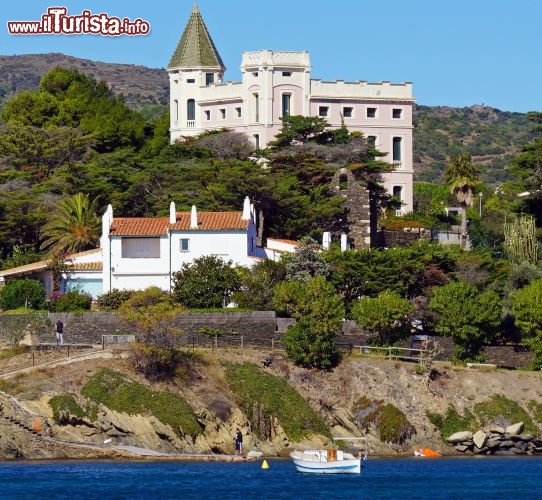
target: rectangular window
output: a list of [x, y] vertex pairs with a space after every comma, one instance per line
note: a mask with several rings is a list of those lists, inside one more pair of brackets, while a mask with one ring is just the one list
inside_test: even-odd
[[251, 74], [255, 77], [258, 77], [258, 72], [254, 72]]
[[395, 162], [401, 162], [402, 160], [402, 138], [400, 137], [393, 137], [393, 155], [392, 160]]
[[235, 109], [236, 111], [237, 117], [240, 118], [242, 117], [242, 111], [240, 107], [236, 107]]
[[121, 243], [121, 258], [160, 258], [160, 238], [153, 237], [155, 238], [122, 238]]
[[282, 74], [282, 76], [286, 77], [290, 77], [292, 73], [289, 71], [283, 71]]
[[174, 102], [174, 111], [173, 109], [174, 117], [174, 121], [176, 122], [178, 121], [179, 109], [178, 104], [178, 100], [175, 99]]
[[327, 117], [328, 115], [329, 107], [325, 106], [319, 106], [319, 113], [318, 113], [320, 117]]
[[392, 111], [392, 118], [395, 119], [401, 119], [402, 117], [402, 109], [396, 108], [395, 107]]
[[226, 117], [226, 110], [223, 108], [219, 110], [221, 119], [225, 119]]
[[258, 93], [254, 93], [253, 96], [253, 110], [254, 114], [253, 114], [255, 123], [256, 122], [259, 122], [259, 95]]
[[254, 144], [255, 145], [255, 149], [259, 149], [260, 147], [260, 139], [259, 134], [253, 134]]
[[367, 118], [376, 118], [377, 108], [373, 107], [368, 107], [366, 111], [367, 115]]
[[211, 116], [210, 110], [205, 110], [204, 112], [205, 118], [208, 122], [210, 120]]
[[369, 147], [374, 150], [375, 148], [376, 150], [376, 143], [377, 137], [372, 135], [367, 137], [367, 142]]
[[290, 116], [291, 112], [291, 94], [287, 93], [283, 94], [282, 95], [282, 116]]
[[189, 241], [191, 241], [187, 238], [181, 238], [180, 241], [180, 251], [183, 252], [189, 252], [190, 248]]
[[344, 107], [343, 110], [343, 117], [346, 118], [351, 118], [353, 115], [353, 108], [351, 107]]
[[187, 83], [191, 84], [195, 83], [195, 79], [191, 78], [189, 78], [188, 80], [187, 78]]
[[209, 85], [213, 83], [214, 81], [214, 74], [212, 73], [206, 73], [206, 85]]

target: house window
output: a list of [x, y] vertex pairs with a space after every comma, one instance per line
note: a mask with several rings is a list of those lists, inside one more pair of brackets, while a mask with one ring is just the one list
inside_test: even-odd
[[208, 122], [210, 119], [211, 115], [210, 110], [205, 110], [204, 112], [205, 118]]
[[282, 116], [290, 116], [291, 112], [291, 94], [287, 93], [283, 94], [282, 95]]
[[282, 74], [282, 76], [286, 77], [290, 77], [292, 73], [289, 71], [283, 71]]
[[328, 115], [329, 107], [325, 106], [319, 106], [319, 113], [318, 113], [320, 117], [327, 117]]
[[187, 78], [187, 83], [191, 84], [195, 83], [195, 79], [193, 78], [189, 78], [188, 80]]
[[377, 108], [373, 107], [368, 107], [366, 111], [367, 118], [376, 118]]
[[393, 147], [392, 149], [393, 153], [392, 160], [395, 162], [401, 162], [402, 160], [402, 138], [400, 137], [393, 137]]
[[255, 122], [259, 122], [259, 95], [258, 93], [254, 93], [253, 96], [253, 102], [254, 120]]
[[190, 243], [189, 245], [190, 240], [187, 238], [181, 238], [180, 241], [180, 251], [183, 252], [189, 252], [190, 248]]
[[239, 118], [243, 117], [242, 116], [242, 112], [241, 107], [237, 107], [235, 108], [238, 119]]
[[392, 111], [392, 118], [395, 119], [401, 119], [402, 117], [402, 109], [396, 108], [395, 107]]
[[174, 121], [177, 122], [178, 120], [179, 107], [178, 106], [178, 100], [175, 99], [174, 102], [174, 111], [173, 109], [174, 117]]
[[213, 83], [214, 81], [214, 73], [206, 73], [206, 85], [209, 85]]
[[225, 119], [226, 117], [226, 110], [223, 108], [222, 108], [219, 110], [221, 119]]
[[372, 135], [371, 135], [367, 137], [367, 142], [370, 149], [376, 149], [376, 143], [377, 137]]
[[353, 108], [351, 107], [344, 107], [343, 110], [343, 117], [346, 118], [351, 118], [353, 115]]
[[160, 258], [160, 238], [122, 238], [121, 243], [121, 258]]
[[260, 139], [259, 134], [253, 134], [253, 136], [255, 147], [256, 149], [260, 149]]
[[196, 120], [195, 119], [195, 100], [193, 99], [188, 99], [187, 102], [187, 120], [192, 121]]
[[393, 186], [392, 192], [392, 196], [397, 199], [400, 200], [402, 200], [402, 186]]

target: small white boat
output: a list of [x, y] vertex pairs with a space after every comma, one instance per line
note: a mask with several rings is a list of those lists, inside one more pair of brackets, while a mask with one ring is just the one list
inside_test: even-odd
[[361, 473], [361, 455], [356, 458], [353, 454], [333, 449], [310, 449], [303, 451], [292, 451], [290, 455], [295, 465], [298, 472], [309, 473], [327, 474], [350, 473]]

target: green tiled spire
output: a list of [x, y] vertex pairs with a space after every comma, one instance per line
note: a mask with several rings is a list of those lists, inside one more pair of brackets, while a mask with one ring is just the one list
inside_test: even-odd
[[216, 48], [209, 34], [206, 26], [198, 10], [197, 5], [194, 5], [194, 9], [168, 65], [168, 68], [198, 68], [202, 67], [212, 69], [216, 68], [224, 72], [226, 69]]

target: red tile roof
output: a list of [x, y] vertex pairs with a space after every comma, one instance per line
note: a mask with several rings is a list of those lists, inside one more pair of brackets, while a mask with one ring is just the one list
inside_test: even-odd
[[169, 217], [153, 218], [114, 218], [110, 230], [110, 234], [120, 236], [156, 236], [165, 235], [168, 230], [181, 231], [190, 230], [195, 231], [246, 230], [250, 221], [241, 219], [243, 212], [198, 212], [198, 225], [197, 229], [190, 229], [191, 212], [176, 212], [176, 224], [169, 224]]
[[101, 271], [103, 268], [103, 263], [101, 262], [83, 262], [81, 263], [76, 263], [71, 265], [69, 269], [76, 271]]

